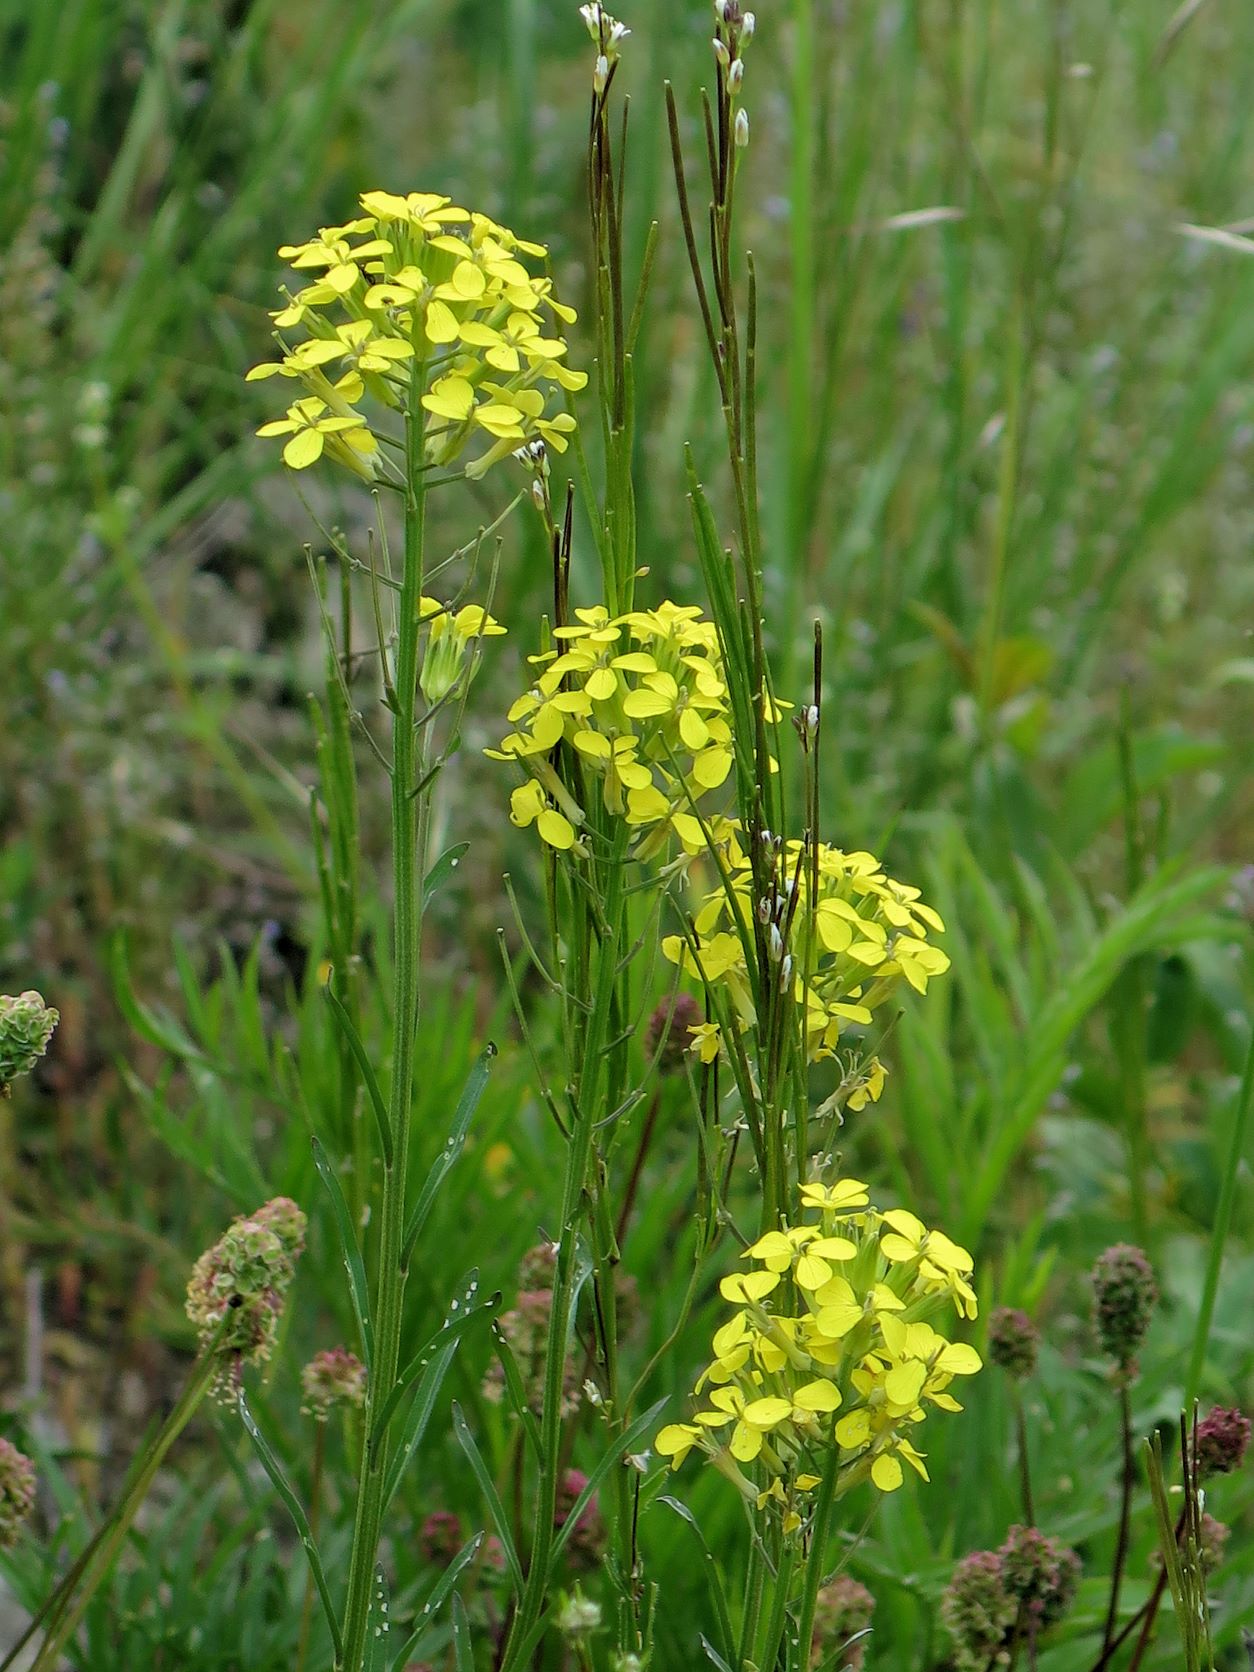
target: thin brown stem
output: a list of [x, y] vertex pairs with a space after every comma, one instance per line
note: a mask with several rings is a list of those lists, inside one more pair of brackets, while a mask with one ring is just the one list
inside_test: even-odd
[[1111, 1580], [1110, 1595], [1103, 1636], [1103, 1653], [1109, 1648], [1115, 1635], [1119, 1601], [1130, 1536], [1131, 1498], [1135, 1475], [1134, 1470], [1131, 1409], [1128, 1383], [1126, 1379], [1120, 1385], [1120, 1417], [1122, 1448], [1122, 1473], [1119, 1527]]

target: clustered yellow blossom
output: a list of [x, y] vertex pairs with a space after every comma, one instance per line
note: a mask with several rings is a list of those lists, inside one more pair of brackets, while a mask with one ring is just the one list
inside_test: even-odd
[[690, 853], [706, 846], [701, 821], [692, 810], [696, 801], [725, 782], [732, 768], [729, 702], [715, 628], [697, 609], [664, 602], [654, 610], [636, 611], [611, 619], [603, 606], [575, 611], [577, 622], [553, 629], [560, 647], [530, 659], [541, 669], [533, 687], [516, 701], [507, 716], [516, 729], [489, 755], [522, 764], [529, 777], [513, 794], [511, 818], [519, 827], [535, 823], [541, 839], [558, 850], [572, 849], [587, 821], [587, 812], [568, 783], [560, 779], [550, 756], [563, 740], [574, 753], [585, 786], [598, 784], [604, 809], [647, 835], [642, 846], [652, 847], [672, 828]]
[[485, 637], [505, 635], [506, 629], [480, 605], [466, 605], [455, 611], [436, 599], [424, 595], [420, 602], [420, 619], [428, 625], [428, 636], [419, 678], [420, 686], [429, 703], [440, 702], [457, 684], [468, 656], [473, 660], [478, 646]]
[[[974, 1347], [946, 1340], [929, 1321], [950, 1303], [962, 1318], [976, 1317], [971, 1254], [905, 1210], [876, 1210], [863, 1183], [846, 1178], [830, 1186], [815, 1182], [801, 1187], [806, 1220], [765, 1234], [745, 1252], [752, 1269], [724, 1277], [719, 1291], [737, 1310], [713, 1337], [713, 1359], [696, 1383], [695, 1396], [705, 1400], [689, 1422], [668, 1425], [656, 1437], [655, 1449], [677, 1469], [694, 1446], [704, 1451], [756, 1506], [778, 1505], [788, 1532], [805, 1520], [807, 1497], [834, 1465], [837, 1496], [869, 1479], [883, 1493], [900, 1488], [906, 1464], [927, 1480], [926, 1464], [913, 1439], [931, 1409], [961, 1410], [948, 1388], [955, 1377], [977, 1373], [982, 1363]], [[757, 1464], [760, 1480], [752, 1484], [741, 1471], [744, 1464]]]
[[546, 247], [520, 239], [484, 215], [462, 209], [438, 194], [371, 191], [360, 197], [363, 214], [341, 226], [325, 228], [304, 244], [283, 246], [278, 253], [312, 279], [273, 314], [283, 358], [252, 368], [249, 380], [277, 376], [297, 380], [305, 390], [281, 418], [261, 426], [262, 436], [285, 436], [284, 459], [293, 469], [303, 469], [325, 455], [366, 478], [400, 478], [400, 464], [387, 459], [387, 440], [358, 407], [366, 395], [381, 408], [406, 410], [413, 378], [419, 379], [429, 461], [448, 466], [474, 441], [487, 440], [487, 450], [466, 464], [467, 475], [478, 476], [504, 455], [539, 442], [562, 452], [576, 421], [566, 412], [546, 413], [546, 401], [554, 388], [574, 392], [586, 385], [586, 374], [568, 369], [560, 328], [577, 316], [553, 296], [551, 279], [531, 273], [523, 258], [544, 258]]
[[[869, 1025], [874, 1012], [905, 982], [923, 994], [930, 978], [948, 970], [949, 958], [927, 940], [928, 931], [943, 932], [942, 918], [919, 898], [920, 890], [887, 877], [875, 855], [862, 851], [847, 853], [831, 845], [779, 840], [767, 834], [764, 839], [773, 880], [756, 908], [767, 964], [778, 973], [778, 983], [804, 1010], [808, 1056], [815, 1060], [832, 1056], [846, 1024]], [[705, 983], [726, 987], [736, 1021], [746, 1029], [756, 1025], [755, 985], [745, 952], [756, 948], [753, 868], [732, 832], [726, 844], [727, 885], [708, 894], [693, 922], [693, 939], [678, 934], [662, 940], [665, 957]], [[872, 1058], [848, 1099], [854, 1108], [878, 1098], [884, 1079], [883, 1066]], [[817, 890], [812, 887], [812, 864], [817, 872]]]

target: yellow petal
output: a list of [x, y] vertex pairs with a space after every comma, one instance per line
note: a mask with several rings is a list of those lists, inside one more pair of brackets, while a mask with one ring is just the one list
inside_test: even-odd
[[288, 441], [283, 450], [284, 461], [293, 469], [302, 469], [311, 465], [321, 457], [324, 447], [324, 437], [320, 431], [310, 428], [306, 428], [299, 431]]
[[883, 1492], [890, 1493], [900, 1488], [904, 1478], [901, 1464], [894, 1455], [883, 1454], [874, 1459], [871, 1472], [873, 1483]]

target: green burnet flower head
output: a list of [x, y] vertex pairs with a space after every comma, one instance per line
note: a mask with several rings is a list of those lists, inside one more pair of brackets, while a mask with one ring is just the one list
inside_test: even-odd
[[0, 995], [0, 1095], [8, 1095], [11, 1082], [18, 1077], [29, 1073], [44, 1055], [59, 1020], [58, 1011], [46, 1005], [41, 995], [35, 990], [28, 990], [16, 996]]
[[30, 1459], [8, 1440], [0, 1439], [0, 1551], [12, 1548], [34, 1504], [36, 1491], [36, 1470]]
[[1136, 1355], [1148, 1331], [1159, 1292], [1154, 1272], [1145, 1253], [1133, 1245], [1117, 1244], [1104, 1251], [1095, 1263], [1091, 1276], [1094, 1300], [1094, 1325], [1101, 1351], [1113, 1362], [1120, 1377], [1133, 1377], [1136, 1373]]
[[213, 1350], [220, 1361], [215, 1391], [228, 1398], [237, 1386], [243, 1365], [264, 1363], [272, 1352], [282, 1307], [304, 1244], [306, 1216], [289, 1198], [274, 1198], [251, 1215], [237, 1218], [216, 1244], [197, 1259], [188, 1284], [185, 1311], [196, 1328], [202, 1351]]
[[[547, 410], [554, 391], [577, 393], [588, 379], [564, 364], [568, 348], [560, 333], [577, 316], [554, 297], [550, 278], [532, 272], [528, 263], [545, 259], [547, 249], [437, 194], [371, 191], [360, 197], [361, 214], [341, 226], [325, 227], [306, 243], [283, 246], [278, 254], [312, 279], [273, 314], [283, 357], [252, 368], [249, 380], [284, 377], [304, 387], [283, 416], [260, 427], [260, 436], [284, 437], [284, 462], [299, 471], [326, 457], [368, 480], [402, 481], [403, 467], [388, 446], [395, 438], [382, 415], [408, 410], [416, 393], [424, 413], [427, 463], [450, 468], [466, 453], [466, 475], [479, 477], [497, 460], [535, 444], [563, 452], [576, 422], [568, 413]], [[360, 404], [368, 396], [379, 416], [368, 416]]]

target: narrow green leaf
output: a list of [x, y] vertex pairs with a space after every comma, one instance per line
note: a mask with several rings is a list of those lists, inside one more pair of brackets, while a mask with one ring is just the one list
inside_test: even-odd
[[433, 1166], [412, 1211], [406, 1231], [401, 1258], [402, 1266], [407, 1268], [415, 1245], [444, 1180], [461, 1153], [473, 1117], [487, 1082], [490, 1063], [497, 1053], [495, 1045], [489, 1042], [471, 1071], [455, 1110], [449, 1135], [439, 1157]]
[[393, 1661], [391, 1672], [404, 1672], [423, 1638], [431, 1627], [434, 1619], [452, 1591], [462, 1571], [476, 1558], [485, 1535], [480, 1531], [474, 1534], [460, 1550], [443, 1574], [420, 1609], [420, 1622]]
[[[734, 1658], [735, 1648], [730, 1615], [721, 1576], [715, 1559], [697, 1519], [688, 1507], [672, 1496], [664, 1495], [657, 1500], [679, 1516], [691, 1529], [702, 1551], [703, 1571], [707, 1578], [709, 1591], [714, 1608], [724, 1655], [727, 1659]], [[712, 1658], [716, 1658], [716, 1664], [726, 1663], [712, 1655], [709, 1646], [705, 1645]]]
[[452, 1617], [453, 1641], [456, 1672], [474, 1672], [474, 1660], [469, 1623], [465, 1607], [459, 1594], [453, 1596]]
[[368, 1099], [375, 1117], [385, 1164], [390, 1168], [393, 1158], [393, 1139], [386, 1106], [368, 1054], [352, 1019], [329, 983], [322, 989], [359, 1068]]
[[553, 1559], [558, 1556], [573, 1533], [586, 1507], [613, 1467], [630, 1451], [633, 1444], [649, 1432], [669, 1402], [664, 1397], [639, 1416], [601, 1457], [590, 1473], [584, 1487], [554, 1537], [551, 1552]]
[[[424, 1345], [399, 1375], [396, 1384], [376, 1419], [373, 1434], [376, 1443], [380, 1434], [384, 1431], [405, 1394], [427, 1366], [434, 1352], [460, 1340], [467, 1331], [499, 1307], [501, 1297], [498, 1291], [480, 1305], [464, 1310], [460, 1317], [447, 1319], [441, 1327]], [[477, 1272], [472, 1272], [468, 1280], [477, 1285]]]
[[[460, 1332], [455, 1332], [452, 1321], [455, 1313], [465, 1317], [478, 1289], [477, 1273], [473, 1271], [467, 1275], [460, 1293], [451, 1304], [446, 1321], [449, 1333], [438, 1340], [435, 1352], [421, 1373], [396, 1451], [391, 1460], [383, 1497], [383, 1508], [386, 1513], [402, 1477], [425, 1433], [441, 1386], [460, 1341]], [[371, 1438], [372, 1445], [379, 1443], [377, 1434]], [[409, 1375], [413, 1368], [412, 1364], [404, 1374]]]
[[492, 1333], [494, 1350], [504, 1374], [509, 1407], [519, 1419], [540, 1471], [544, 1469], [544, 1450], [537, 1420], [527, 1403], [526, 1393], [513, 1350], [499, 1326], [494, 1326]]
[[383, 1672], [387, 1664], [390, 1623], [389, 1615], [390, 1597], [386, 1575], [381, 1565], [376, 1564], [374, 1583], [368, 1619], [365, 1672]]
[[455, 1436], [465, 1453], [482, 1493], [499, 1540], [516, 1594], [521, 1595], [524, 1587], [523, 1576], [509, 1521], [490, 1473], [457, 1401], [452, 1403], [452, 1417]]
[[428, 897], [441, 887], [452, 875], [469, 849], [469, 842], [460, 842], [446, 849], [431, 866], [424, 879], [424, 894]]
[[325, 1149], [320, 1140], [315, 1135], [311, 1140], [315, 1165], [329, 1196], [335, 1225], [349, 1283], [350, 1295], [359, 1330], [365, 1363], [369, 1371], [373, 1353], [373, 1332], [367, 1283], [364, 1263], [343, 1190]]
[[342, 1641], [338, 1622], [324, 1571], [305, 1512], [287, 1480], [277, 1459], [257, 1426], [241, 1388], [237, 1400], [240, 1417], [264, 1469], [289, 1512], [310, 1565], [311, 1572], [330, 1631], [337, 1664], [342, 1654]]

